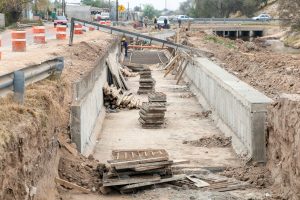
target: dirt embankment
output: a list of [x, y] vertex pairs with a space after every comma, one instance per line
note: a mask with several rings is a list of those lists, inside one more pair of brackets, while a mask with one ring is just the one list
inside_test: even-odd
[[4, 98], [0, 100], [0, 199], [11, 200], [27, 199], [31, 195], [36, 194], [34, 199], [45, 200], [54, 200], [58, 195], [54, 181], [54, 177], [58, 175], [58, 161], [62, 153], [59, 149], [58, 135], [61, 134], [68, 138], [69, 134], [69, 112], [72, 99], [71, 88], [71, 83], [77, 80], [84, 74], [91, 69], [96, 58], [102, 55], [107, 49], [112, 41], [112, 37], [106, 34], [97, 32], [99, 33], [87, 36], [85, 42], [78, 42], [72, 47], [65, 45], [57, 50], [57, 46], [53, 46], [53, 51], [46, 53], [65, 57], [65, 68], [60, 80], [45, 80], [32, 85], [26, 89], [25, 105], [18, 105], [14, 103], [11, 96]]
[[300, 55], [294, 55], [275, 53], [269, 49], [258, 44], [250, 42], [244, 42], [240, 40], [234, 41], [227, 39], [207, 35], [204, 33], [197, 34], [189, 33], [187, 37], [189, 44], [206, 50], [213, 54], [210, 59], [216, 62], [228, 71], [267, 95], [272, 98], [276, 102], [269, 109], [267, 147], [268, 157], [267, 168], [271, 171], [272, 183], [274, 180], [274, 192], [278, 194], [284, 199], [300, 199], [300, 183], [299, 174], [300, 164], [299, 160], [300, 140], [300, 129], [299, 125], [300, 119], [299, 115], [300, 111], [300, 102], [280, 98], [282, 93], [293, 94], [300, 94]]
[[268, 168], [271, 169], [271, 172], [274, 179], [274, 187], [277, 188], [277, 192], [282, 195], [285, 199], [291, 199], [293, 200], [300, 199], [300, 129], [300, 95], [283, 95], [281, 99], [275, 104], [270, 108], [268, 119], [269, 124], [268, 133], [269, 134], [268, 141]]

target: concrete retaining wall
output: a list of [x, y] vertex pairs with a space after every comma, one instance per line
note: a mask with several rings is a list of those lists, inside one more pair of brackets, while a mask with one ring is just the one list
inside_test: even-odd
[[5, 26], [5, 15], [1, 13], [0, 14], [0, 28], [6, 27]]
[[259, 162], [265, 162], [266, 158], [265, 122], [266, 122], [267, 107], [272, 101], [272, 100], [226, 71], [209, 60], [205, 58], [196, 58], [193, 63], [189, 64], [185, 72], [186, 77], [188, 78], [201, 94], [211, 109], [218, 117], [230, 130], [248, 151], [247, 153], [251, 156], [254, 161]]
[[105, 109], [103, 106], [103, 93], [102, 89], [107, 79], [108, 68], [106, 64], [106, 60], [108, 57], [116, 59], [118, 55], [119, 49], [116, 41], [105, 55], [96, 61], [94, 69], [73, 85], [73, 102], [71, 108], [71, 131], [72, 141], [76, 144], [79, 151], [84, 154], [89, 154], [92, 147], [95, 144], [97, 136], [95, 136], [95, 127], [102, 128], [95, 122], [100, 123], [104, 120], [105, 113]]

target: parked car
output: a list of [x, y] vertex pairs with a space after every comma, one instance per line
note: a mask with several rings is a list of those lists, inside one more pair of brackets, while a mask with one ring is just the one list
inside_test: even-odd
[[110, 13], [106, 12], [101, 12], [101, 14], [96, 14], [95, 16], [95, 20], [98, 21], [105, 20], [109, 20], [110, 18]]
[[[168, 16], [161, 16], [157, 19], [157, 23], [159, 27], [168, 28], [170, 28], [170, 22]], [[167, 20], [167, 27], [165, 27], [165, 23], [164, 22], [166, 18]]]
[[178, 15], [177, 18], [177, 20], [181, 20], [182, 22], [187, 21], [191, 21], [194, 19], [190, 17], [185, 15]]
[[254, 20], [261, 21], [269, 21], [273, 18], [269, 15], [267, 14], [260, 14], [259, 16], [251, 18]]
[[54, 21], [54, 27], [56, 27], [58, 25], [67, 25], [68, 23], [68, 19], [64, 16], [56, 16], [56, 19]]

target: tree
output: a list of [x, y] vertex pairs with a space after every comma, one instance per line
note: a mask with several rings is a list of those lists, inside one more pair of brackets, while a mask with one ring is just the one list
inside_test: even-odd
[[89, 6], [101, 8], [109, 8], [109, 6], [110, 6], [108, 1], [104, 0], [81, 0], [81, 4], [82, 3]]
[[146, 4], [143, 9], [143, 15], [148, 17], [150, 19], [154, 18], [154, 16], [158, 16], [159, 15], [159, 11], [155, 9], [152, 5], [148, 4]]
[[244, 14], [248, 16], [252, 16], [258, 9], [262, 3], [266, 3], [269, 1], [265, 0], [187, 0], [180, 5], [180, 9], [181, 13], [187, 14], [196, 17], [229, 17], [231, 13], [236, 13], [237, 11], [241, 11], [243, 15]]
[[6, 24], [10, 24], [19, 21], [22, 15], [23, 8], [29, 3], [32, 3], [32, 0], [1, 0], [0, 3], [0, 12], [5, 14], [6, 18]]

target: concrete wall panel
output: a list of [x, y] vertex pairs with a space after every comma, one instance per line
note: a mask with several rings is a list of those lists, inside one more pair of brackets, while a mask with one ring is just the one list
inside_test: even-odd
[[272, 100], [226, 71], [209, 60], [205, 58], [196, 58], [193, 63], [189, 64], [185, 72], [186, 76], [199, 91], [213, 111], [231, 130], [234, 134], [248, 150], [248, 152], [253, 159], [258, 162], [265, 162], [265, 124], [267, 111], [267, 107], [272, 101]]
[[[107, 58], [117, 59], [119, 51], [117, 40], [111, 46], [110, 51], [104, 55], [95, 62], [95, 67], [80, 80], [73, 84], [73, 102], [71, 108], [71, 131], [72, 141], [77, 145], [77, 149], [82, 153], [86, 154], [85, 153], [87, 149], [93, 149], [89, 146], [95, 143], [95, 135], [95, 131], [94, 131], [100, 116], [104, 116], [105, 111], [103, 99], [103, 91], [102, 89], [107, 79], [108, 68], [106, 62]], [[118, 67], [116, 64], [111, 67]]]

